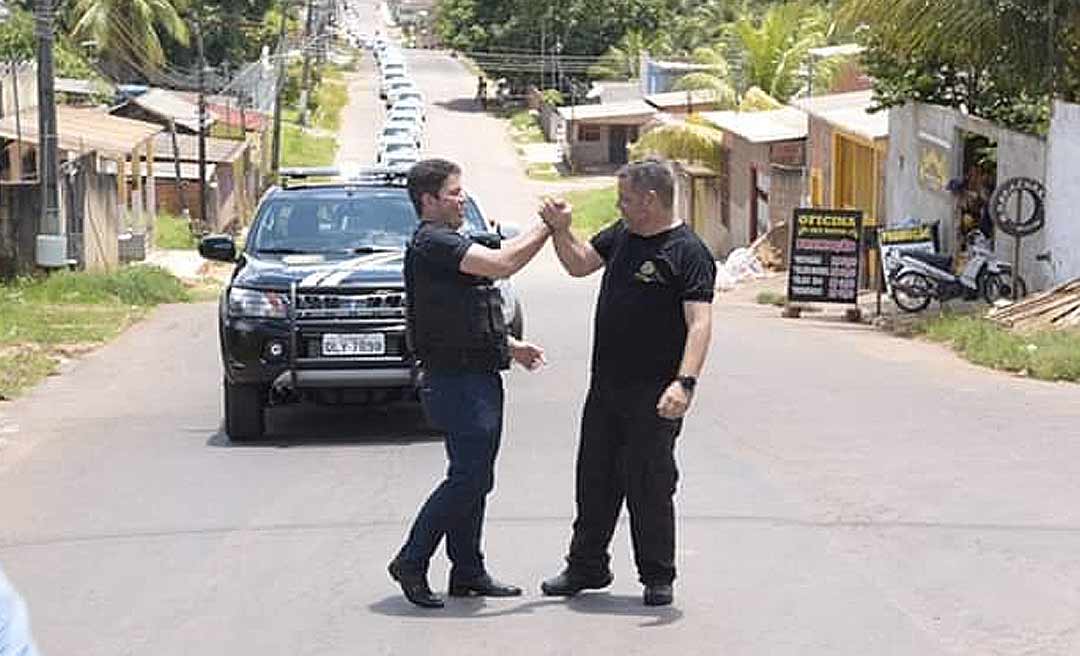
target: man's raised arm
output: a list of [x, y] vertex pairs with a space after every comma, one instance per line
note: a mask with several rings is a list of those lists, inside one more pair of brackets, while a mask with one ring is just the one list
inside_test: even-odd
[[501, 247], [497, 249], [488, 248], [482, 245], [476, 244], [470, 245], [460, 264], [460, 270], [465, 273], [492, 278], [507, 278], [519, 271], [537, 254], [547, 239], [552, 233], [552, 229], [544, 223], [540, 223], [527, 232], [515, 238], [502, 242]]

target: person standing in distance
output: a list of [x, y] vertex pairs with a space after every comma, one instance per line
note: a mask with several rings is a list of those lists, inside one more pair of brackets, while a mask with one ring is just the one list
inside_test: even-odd
[[571, 233], [572, 209], [565, 201], [546, 199], [541, 206], [541, 217], [555, 232], [553, 239], [559, 260], [570, 275], [580, 277], [605, 268], [597, 303], [590, 385], [584, 407], [576, 469], [576, 518], [565, 570], [541, 584], [544, 595], [569, 597], [583, 590], [604, 588], [612, 583], [609, 546], [624, 499], [629, 509], [633, 548], [645, 605], [671, 605], [675, 575], [675, 524], [673, 500], [678, 474], [673, 450], [709, 348], [716, 265], [705, 244], [673, 212], [674, 179], [668, 162], [652, 158], [627, 164], [618, 174], [618, 206], [623, 218], [584, 243]]
[[493, 250], [458, 232], [464, 218], [465, 196], [461, 183], [461, 168], [443, 159], [428, 159], [413, 165], [408, 175], [408, 192], [421, 220], [406, 251], [405, 268], [407, 331], [410, 347], [420, 361], [424, 377], [421, 399], [432, 422], [444, 431], [449, 465], [447, 475], [421, 507], [403, 547], [387, 568], [410, 602], [425, 608], [441, 608], [445, 602], [430, 589], [427, 578], [428, 564], [443, 537], [451, 564], [449, 596], [518, 596], [521, 588], [497, 581], [487, 571], [481, 546], [486, 499], [494, 484], [494, 467], [501, 440], [504, 394], [501, 372], [509, 367], [511, 359], [532, 371], [544, 363], [543, 349], [508, 336], [499, 293], [492, 279], [508, 277], [520, 270], [537, 254], [552, 232], [544, 222]]

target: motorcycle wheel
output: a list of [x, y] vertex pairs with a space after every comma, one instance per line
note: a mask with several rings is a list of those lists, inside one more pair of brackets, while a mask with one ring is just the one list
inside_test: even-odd
[[934, 287], [931, 281], [923, 274], [913, 271], [908, 271], [899, 275], [891, 284], [892, 296], [895, 303], [903, 311], [911, 313], [919, 312], [927, 308], [932, 300]]
[[[999, 300], [1012, 300], [1013, 294], [1011, 273], [995, 273], [986, 275], [982, 282], [981, 286], [982, 296], [987, 303], [993, 304]], [[1017, 281], [1018, 294], [1016, 298], [1024, 298], [1027, 294], [1027, 288], [1026, 283], [1023, 278], [1018, 276]]]

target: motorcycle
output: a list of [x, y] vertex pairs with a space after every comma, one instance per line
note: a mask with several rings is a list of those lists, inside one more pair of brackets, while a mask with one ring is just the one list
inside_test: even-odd
[[[891, 250], [886, 256], [886, 269], [892, 298], [901, 310], [912, 313], [922, 311], [934, 300], [943, 302], [959, 298], [974, 300], [981, 297], [989, 304], [1013, 297], [1013, 282], [1012, 265], [996, 257], [987, 238], [976, 230], [968, 240], [969, 259], [959, 274], [953, 274], [953, 257], [920, 251]], [[1027, 287], [1022, 278], [1016, 277], [1017, 298], [1026, 295]]]

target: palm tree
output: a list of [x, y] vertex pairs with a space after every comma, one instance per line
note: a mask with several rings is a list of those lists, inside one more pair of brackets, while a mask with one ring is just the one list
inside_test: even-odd
[[640, 76], [640, 55], [646, 51], [652, 54], [666, 54], [671, 50], [666, 35], [657, 33], [647, 36], [642, 32], [637, 30], [631, 30], [622, 37], [616, 45], [609, 47], [600, 60], [588, 69], [588, 75], [595, 79], [634, 79]]
[[147, 71], [161, 71], [166, 64], [165, 57], [157, 30], [158, 25], [172, 38], [182, 44], [187, 44], [189, 34], [187, 26], [180, 14], [185, 7], [184, 0], [76, 0], [74, 7], [75, 22], [72, 30], [73, 36], [81, 41], [93, 41], [105, 61], [122, 69], [138, 71], [145, 75]]
[[801, 1], [771, 6], [759, 21], [744, 13], [731, 27], [742, 52], [740, 59], [740, 88], [756, 86], [779, 101], [787, 101], [803, 87], [802, 71], [811, 49], [826, 44], [833, 27], [827, 12], [819, 6]]
[[631, 148], [630, 154], [633, 159], [639, 159], [649, 155], [658, 155], [671, 159], [698, 162], [716, 171], [721, 171], [723, 164], [723, 133], [710, 125], [692, 117], [684, 122], [674, 122], [665, 124], [645, 132]]
[[708, 70], [689, 73], [679, 78], [673, 86], [674, 91], [708, 90], [713, 92], [715, 98], [714, 102], [719, 102], [722, 109], [734, 108], [737, 103], [737, 95], [733, 86], [730, 82], [730, 70], [727, 62], [724, 57], [714, 50], [706, 47], [699, 47], [692, 55], [693, 63], [708, 66]]
[[[811, 49], [826, 42], [833, 28], [827, 13], [817, 6], [804, 1], [770, 7], [759, 20], [744, 8], [735, 22], [726, 24], [719, 31], [720, 36], [711, 47], [698, 47], [691, 55], [692, 62], [710, 66], [710, 70], [687, 74], [676, 84], [675, 89], [717, 89], [724, 98], [736, 96], [736, 91], [753, 87], [782, 103], [797, 94], [804, 87], [803, 71]], [[817, 78], [827, 78], [836, 69], [827, 62], [821, 62], [816, 65]]]

